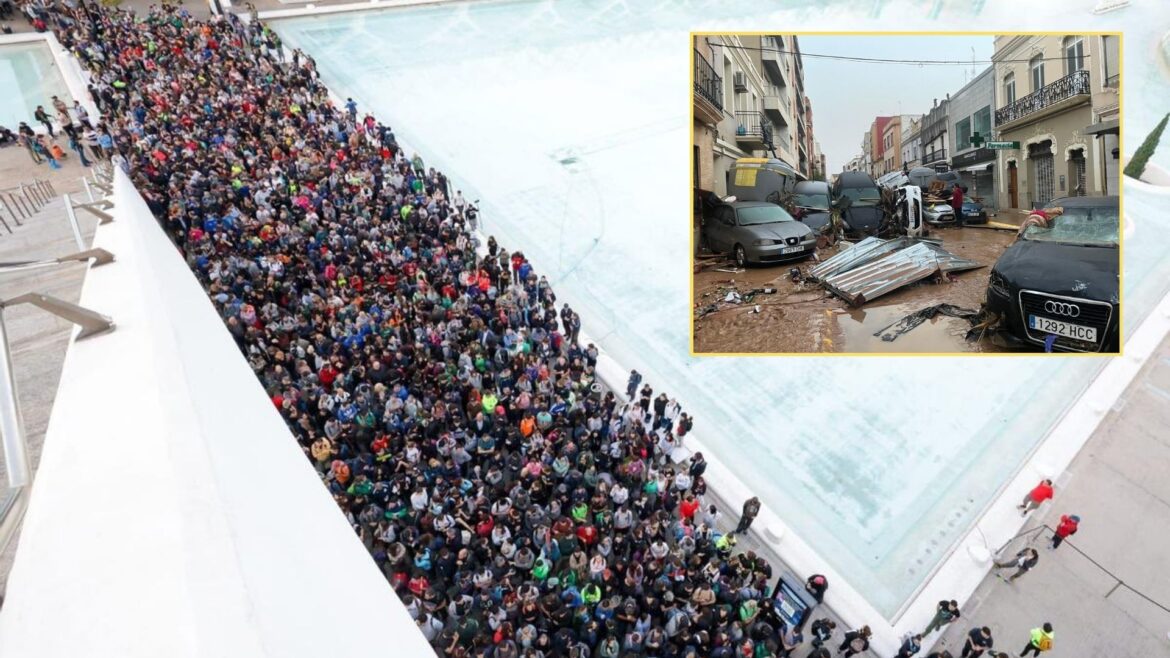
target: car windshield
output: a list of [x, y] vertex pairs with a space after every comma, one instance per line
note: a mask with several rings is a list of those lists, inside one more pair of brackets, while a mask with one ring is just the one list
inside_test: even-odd
[[850, 198], [853, 205], [876, 205], [880, 200], [880, 191], [875, 187], [863, 187], [859, 188], [843, 188], [840, 195]]
[[1022, 237], [1028, 240], [1106, 246], [1116, 246], [1119, 242], [1119, 215], [1117, 207], [1079, 207], [1077, 208], [1066, 208], [1064, 214], [1054, 218], [1049, 228], [1042, 228], [1038, 226], [1029, 226]]
[[779, 206], [773, 205], [742, 207], [737, 210], [739, 225], [744, 226], [764, 224], [791, 221], [795, 221], [789, 213]]
[[822, 210], [829, 210], [829, 199], [827, 194], [823, 193], [801, 193], [797, 192], [793, 194], [794, 200], [794, 205], [798, 207]]

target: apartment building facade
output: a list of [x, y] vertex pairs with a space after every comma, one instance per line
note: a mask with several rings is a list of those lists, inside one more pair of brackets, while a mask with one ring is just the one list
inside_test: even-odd
[[[962, 184], [968, 188], [968, 195], [982, 200], [985, 206], [998, 209], [997, 180], [995, 162], [997, 152], [982, 145], [993, 137], [994, 127], [994, 66], [989, 66], [951, 96], [948, 114], [948, 131], [950, 135], [952, 152], [950, 162], [951, 169], [959, 173]], [[972, 144], [972, 139], [977, 134], [982, 141], [980, 145]]]
[[1000, 141], [1020, 142], [1017, 149], [998, 151], [996, 171], [1000, 179], [999, 207], [1037, 208], [1062, 196], [1115, 194], [1120, 156], [1118, 150], [1119, 120], [1120, 52], [1118, 39], [1094, 35], [1021, 35], [996, 37], [994, 54], [995, 126]]
[[949, 94], [941, 102], [935, 99], [930, 110], [921, 118], [920, 141], [922, 152], [922, 166], [944, 171], [950, 168], [947, 149], [948, 123], [948, 113], [950, 101]]
[[721, 196], [727, 193], [730, 171], [736, 159], [743, 157], [776, 157], [806, 176], [811, 174], [813, 141], [811, 125], [811, 105], [804, 95], [803, 70], [797, 38], [791, 35], [746, 36], [729, 35], [695, 35], [693, 39], [693, 185], [698, 189], [713, 191]]

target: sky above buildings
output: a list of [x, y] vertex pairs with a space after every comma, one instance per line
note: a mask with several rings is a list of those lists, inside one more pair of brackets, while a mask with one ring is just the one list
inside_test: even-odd
[[[954, 93], [988, 66], [993, 52], [994, 37], [989, 35], [908, 36], [799, 36], [804, 65], [806, 93], [812, 102], [814, 133], [827, 159], [827, 168], [830, 173], [838, 172], [851, 158], [860, 153], [862, 136], [877, 115], [924, 114], [931, 108], [933, 101]], [[895, 60], [963, 60], [964, 64], [933, 65], [859, 62], [810, 56], [826, 55]]]

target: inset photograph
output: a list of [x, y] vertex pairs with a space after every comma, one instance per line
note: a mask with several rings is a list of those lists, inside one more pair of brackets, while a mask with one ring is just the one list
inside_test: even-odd
[[693, 287], [692, 352], [697, 354], [890, 353], [923, 354], [1018, 353], [1118, 353], [1120, 348], [1121, 34], [1010, 34], [960, 33], [946, 35], [694, 33], [692, 60]]

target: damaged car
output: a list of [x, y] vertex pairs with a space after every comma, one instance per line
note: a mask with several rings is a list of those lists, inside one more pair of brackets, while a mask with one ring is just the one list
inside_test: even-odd
[[832, 189], [834, 207], [840, 210], [843, 227], [847, 237], [861, 238], [879, 235], [888, 227], [888, 215], [884, 205], [880, 188], [869, 174], [857, 170], [839, 173]]
[[1119, 202], [1116, 196], [1103, 197], [1067, 197], [1054, 200], [1045, 208], [1063, 208], [1063, 214], [1055, 217], [1048, 226], [1027, 226], [1016, 241], [1005, 250], [996, 263], [990, 275], [985, 307], [994, 319], [998, 334], [1009, 347], [1027, 347], [1049, 351], [1088, 352], [1117, 352], [1120, 346], [1119, 329]]
[[830, 189], [828, 183], [821, 181], [801, 181], [795, 185], [792, 198], [792, 203], [795, 209], [794, 217], [816, 231], [824, 232], [831, 223], [830, 208]]
[[707, 246], [713, 252], [730, 254], [739, 268], [754, 263], [772, 263], [804, 258], [814, 253], [817, 242], [815, 232], [807, 225], [796, 220], [783, 207], [767, 202], [736, 202], [721, 202], [707, 210], [703, 223], [703, 236]]

